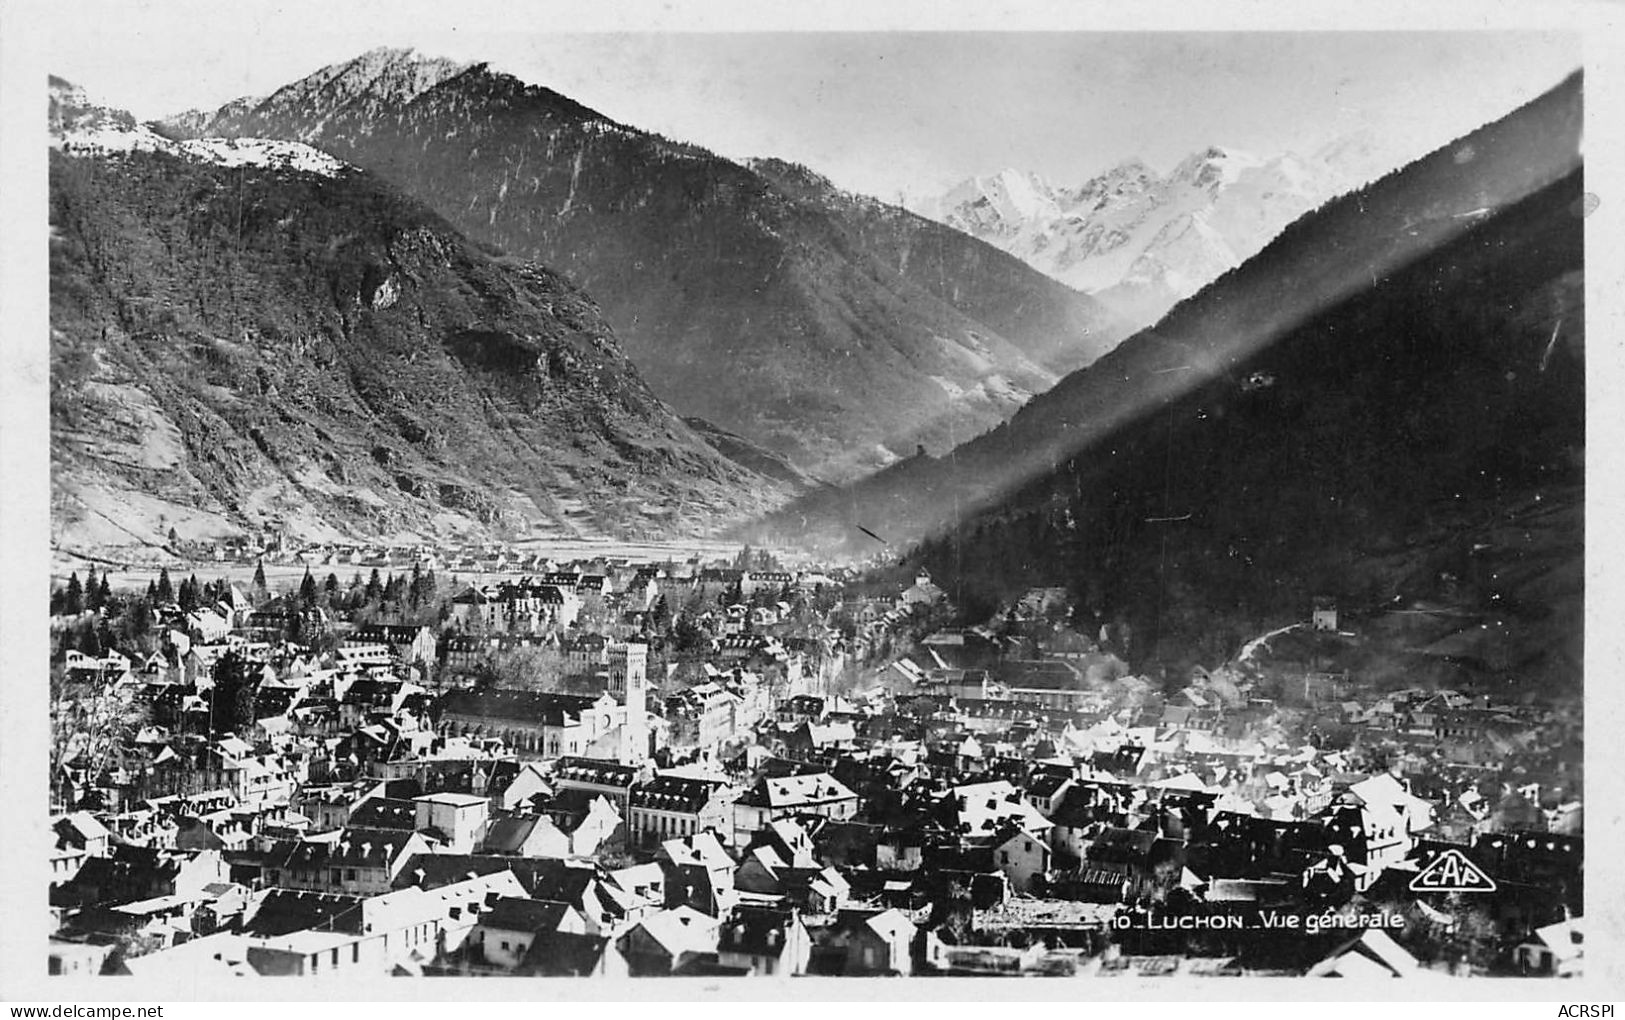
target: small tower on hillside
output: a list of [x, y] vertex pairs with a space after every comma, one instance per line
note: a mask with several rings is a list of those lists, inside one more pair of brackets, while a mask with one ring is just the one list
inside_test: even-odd
[[1336, 600], [1326, 596], [1318, 596], [1313, 600], [1312, 609], [1311, 630], [1319, 632], [1337, 632], [1339, 628], [1338, 612]]

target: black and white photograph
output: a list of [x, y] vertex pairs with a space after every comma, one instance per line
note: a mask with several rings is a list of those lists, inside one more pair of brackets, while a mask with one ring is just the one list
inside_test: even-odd
[[30, 834], [5, 887], [6, 912], [41, 924], [6, 967], [33, 989], [229, 986], [238, 995], [552, 997], [561, 986], [775, 999], [929, 987], [1084, 999], [1144, 990], [1342, 977], [1340, 996], [1451, 997], [1588, 980], [1588, 917], [1613, 909], [1588, 877], [1587, 810], [1618, 828], [1617, 761], [1585, 764], [1588, 723], [1607, 754], [1620, 713], [1588, 711], [1588, 588], [1609, 512], [1588, 501], [1588, 234], [1625, 195], [1599, 192], [1586, 168], [1597, 43], [1571, 20], [1059, 22], [726, 19], [572, 24], [552, 6], [82, 4], [51, 8], [28, 127], [6, 141], [38, 150], [40, 338], [33, 433], [43, 529], [5, 534], [39, 549], [8, 612], [41, 655], [7, 659], [5, 685], [33, 699], [5, 716], [7, 829]]

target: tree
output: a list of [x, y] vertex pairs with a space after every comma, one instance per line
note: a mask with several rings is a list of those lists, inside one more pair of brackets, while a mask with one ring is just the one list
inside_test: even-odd
[[112, 608], [112, 594], [107, 579], [105, 571], [100, 580], [97, 591], [97, 608], [104, 609]]
[[179, 537], [176, 530], [173, 526], [168, 530], [167, 539], [169, 544], [172, 549], [178, 546], [179, 541]]
[[118, 636], [114, 629], [110, 620], [104, 617], [97, 620], [95, 626], [98, 639], [104, 650], [109, 651], [116, 650], [118, 645]]
[[931, 921], [940, 924], [942, 938], [951, 944], [961, 945], [970, 942], [975, 933], [974, 902], [969, 881], [955, 878], [949, 880], [943, 895], [931, 903]]
[[383, 596], [383, 587], [378, 570], [374, 567], [365, 587], [363, 604], [373, 604], [379, 602]]
[[212, 672], [214, 686], [210, 696], [211, 726], [217, 730], [234, 730], [239, 733], [247, 732], [254, 722], [254, 700], [257, 688], [257, 679], [253, 664], [236, 651], [231, 651], [222, 656], [216, 663]]
[[324, 598], [328, 605], [334, 605], [339, 591], [340, 585], [335, 573], [330, 572], [326, 579], [323, 586]]
[[124, 642], [134, 646], [142, 645], [151, 634], [154, 618], [150, 601], [144, 598], [136, 598], [128, 601], [119, 621], [120, 635]]
[[820, 616], [824, 616], [832, 612], [840, 602], [840, 592], [831, 585], [818, 584], [814, 591], [811, 606], [812, 610]]
[[693, 651], [699, 649], [706, 640], [706, 634], [689, 614], [685, 613], [678, 617], [673, 626], [673, 636], [677, 650], [681, 652]]
[[175, 591], [166, 568], [161, 568], [157, 586], [157, 596], [160, 604], [165, 605], [173, 603], [175, 599]]
[[146, 720], [145, 712], [122, 698], [114, 689], [94, 684], [85, 686], [70, 685], [60, 665], [50, 669], [50, 756], [52, 789], [57, 790], [63, 767], [70, 759], [82, 756], [92, 771], [99, 771], [97, 763], [103, 761], [111, 743], [143, 725]]
[[178, 603], [181, 611], [189, 613], [197, 609], [201, 602], [201, 595], [200, 586], [196, 576], [192, 575], [181, 582], [178, 594]]
[[63, 601], [63, 610], [66, 615], [77, 615], [84, 611], [84, 598], [81, 584], [76, 572], [71, 574]]
[[665, 595], [658, 595], [650, 609], [649, 620], [651, 629], [658, 633], [664, 633], [671, 621], [671, 615], [669, 606]]
[[599, 867], [608, 870], [616, 870], [638, 864], [640, 859], [628, 845], [625, 827], [617, 827], [614, 834], [600, 844], [593, 857]]
[[98, 600], [99, 594], [99, 586], [94, 566], [87, 568], [87, 574], [84, 584], [84, 607], [92, 611], [99, 610], [101, 606]]
[[551, 692], [561, 690], [567, 671], [567, 660], [557, 648], [547, 645], [523, 647], [495, 654], [484, 671], [487, 682], [495, 688]]
[[255, 699], [256, 695], [254, 689], [244, 685], [237, 690], [231, 705], [229, 720], [233, 728], [239, 735], [247, 733], [253, 726], [256, 719]]

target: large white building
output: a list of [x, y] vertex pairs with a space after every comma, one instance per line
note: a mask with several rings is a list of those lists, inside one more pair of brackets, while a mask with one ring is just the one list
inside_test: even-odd
[[647, 646], [635, 643], [610, 646], [606, 692], [596, 697], [502, 689], [458, 691], [448, 697], [442, 710], [440, 729], [445, 736], [496, 737], [522, 756], [539, 757], [583, 756], [636, 764], [647, 760], [651, 751], [650, 727], [646, 704], [647, 674]]

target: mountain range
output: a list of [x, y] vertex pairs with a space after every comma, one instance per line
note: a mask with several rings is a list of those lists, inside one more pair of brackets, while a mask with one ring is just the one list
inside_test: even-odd
[[856, 553], [905, 551], [966, 604], [990, 606], [1033, 583], [1073, 589], [1090, 620], [1122, 620], [1143, 636], [1135, 656], [1216, 658], [1201, 642], [1302, 612], [1312, 594], [1340, 594], [1362, 606], [1459, 587], [1464, 619], [1491, 612], [1522, 617], [1529, 661], [1577, 663], [1585, 422], [1581, 78], [1577, 75], [1498, 121], [1297, 220], [1261, 251], [1092, 364], [1028, 403], [1012, 420], [940, 457], [918, 456], [838, 492], [812, 493], [774, 516], [759, 538], [823, 539]]
[[[1139, 634], [1126, 658], [1213, 661], [1211, 643], [1299, 610], [1311, 593], [1337, 593], [1363, 606], [1406, 597], [1442, 600], [1493, 634], [1508, 617], [1529, 640], [1512, 658], [1561, 679], [1577, 655], [1584, 446], [1584, 325], [1579, 76], [1497, 122], [1293, 219], [1252, 257], [1242, 258], [1134, 335], [1102, 302], [955, 228], [839, 189], [805, 167], [770, 159], [738, 163], [613, 122], [562, 96], [487, 69], [378, 50], [265, 96], [147, 126], [52, 82], [52, 519], [59, 544], [159, 544], [171, 524], [185, 536], [273, 523], [309, 537], [733, 532], [738, 538], [855, 554], [905, 553], [974, 614], [1030, 584], [1064, 584], [1078, 596], [1083, 619]], [[1269, 163], [1208, 149], [1165, 178], [1131, 165], [1086, 188], [1127, 227], [1263, 222]], [[1041, 204], [1012, 177], [966, 227], [987, 230]], [[1178, 178], [1209, 206], [1143, 199]], [[1260, 200], [1253, 216], [1212, 212], [1225, 193]], [[1457, 657], [1480, 654], [1481, 636], [1463, 631], [1446, 641]]]
[[[273, 526], [305, 540], [695, 534], [762, 512], [809, 484], [780, 460], [708, 424], [686, 422], [647, 387], [593, 300], [558, 272], [470, 240], [436, 213], [364, 171], [297, 141], [253, 139], [170, 140], [54, 78], [50, 98], [51, 431], [54, 540], [67, 549], [163, 548], [171, 530], [185, 540]], [[721, 454], [712, 441], [729, 443], [751, 466]]]
[[1011, 169], [966, 180], [939, 197], [913, 204], [916, 212], [995, 245], [1055, 279], [1093, 295], [1138, 326], [1151, 324], [1176, 303], [1255, 254], [1290, 222], [1334, 196], [1366, 183], [1389, 168], [1369, 133], [1343, 136], [1304, 157], [1289, 152], [1267, 157], [1215, 146], [1192, 154], [1163, 176], [1138, 159], [1127, 160], [1076, 187], [1055, 186], [1033, 173]]
[[472, 239], [551, 266], [595, 297], [630, 357], [656, 393], [684, 415], [702, 417], [825, 480], [848, 480], [925, 448], [938, 452], [1005, 419], [1062, 375], [1101, 356], [1128, 332], [1127, 325], [1097, 301], [1030, 268], [997, 248], [892, 206], [842, 193], [814, 173], [773, 160], [741, 164], [612, 120], [564, 96], [479, 65], [465, 66], [382, 48], [320, 70], [267, 96], [171, 117], [157, 127], [172, 139], [258, 137], [303, 142], [375, 174], [435, 210]]

